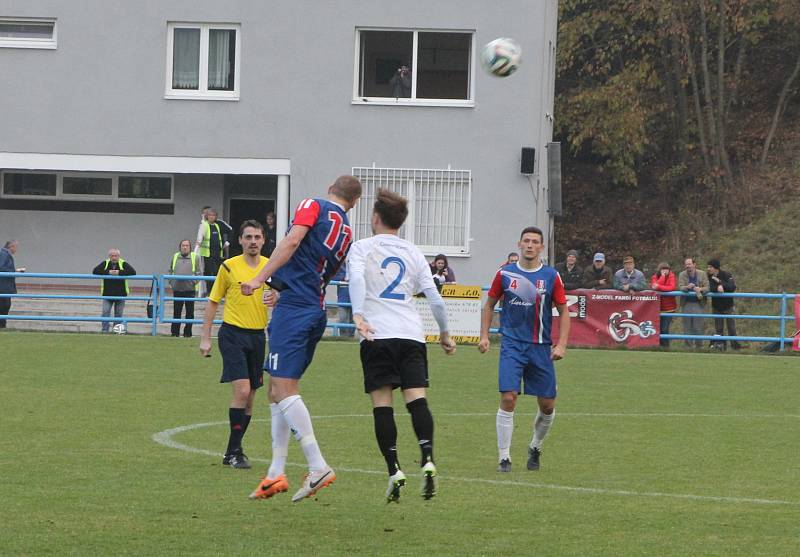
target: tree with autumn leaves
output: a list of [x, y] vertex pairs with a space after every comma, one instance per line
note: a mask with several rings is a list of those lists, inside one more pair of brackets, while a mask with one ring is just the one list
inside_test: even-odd
[[[645, 167], [657, 160], [660, 168], [658, 187], [666, 203], [693, 198], [697, 207], [713, 207], [717, 221], [723, 224], [733, 213], [729, 195], [742, 187], [741, 165], [755, 160], [768, 165], [771, 147], [789, 106], [800, 101], [800, 21], [796, 0], [564, 0], [560, 4], [556, 106], [556, 133], [568, 146], [573, 156], [596, 162], [605, 179], [621, 186], [638, 186]], [[755, 112], [769, 117], [752, 118]]]

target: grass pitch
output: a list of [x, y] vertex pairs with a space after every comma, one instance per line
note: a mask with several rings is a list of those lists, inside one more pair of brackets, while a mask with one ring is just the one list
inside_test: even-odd
[[418, 452], [406, 410], [397, 402], [400, 460], [411, 479], [399, 504], [385, 504], [386, 471], [373, 437], [370, 403], [362, 391], [357, 345], [344, 342], [322, 343], [303, 383], [303, 395], [315, 419], [316, 434], [327, 460], [337, 470], [338, 480], [315, 499], [293, 504], [289, 500], [304, 470], [302, 453], [295, 442], [290, 445], [289, 492], [265, 502], [246, 499], [264, 472], [269, 458], [268, 408], [262, 394], [244, 446], [255, 467], [249, 471], [230, 470], [219, 463], [227, 438], [228, 387], [218, 384], [220, 355], [205, 360], [197, 354], [197, 340], [162, 338], [2, 332], [0, 336], [0, 501], [0, 555], [414, 555], [721, 555], [797, 555], [800, 547], [800, 366], [796, 357], [572, 350], [558, 367], [560, 393], [556, 421], [545, 444], [541, 472], [528, 472], [524, 465], [536, 401], [525, 396], [518, 406], [512, 455], [515, 471], [508, 475], [496, 474], [495, 415], [497, 346], [485, 357], [466, 345], [451, 359], [431, 345], [431, 406], [436, 423], [436, 456], [440, 474], [440, 495], [427, 503], [419, 495]]

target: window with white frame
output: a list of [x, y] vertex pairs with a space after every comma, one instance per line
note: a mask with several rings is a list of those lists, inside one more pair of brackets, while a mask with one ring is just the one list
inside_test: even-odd
[[356, 240], [372, 235], [371, 228], [372, 209], [378, 189], [383, 188], [397, 193], [408, 199], [409, 215], [404, 225], [399, 232], [400, 236], [414, 243], [427, 255], [442, 253], [449, 255], [467, 255], [469, 251], [469, 241], [471, 194], [471, 170], [433, 169], [404, 169], [365, 167], [353, 167], [353, 173], [362, 183], [362, 198], [351, 213], [351, 224]]
[[5, 170], [1, 175], [2, 180], [1, 197], [8, 198], [30, 198], [97, 201], [171, 203], [173, 199], [173, 181], [171, 176], [165, 175], [118, 174], [61, 172], [45, 172], [14, 170]]
[[473, 85], [474, 31], [433, 30], [357, 29], [356, 64], [354, 91], [354, 102], [369, 102], [381, 104], [411, 104], [469, 106], [474, 104]]
[[177, 98], [239, 100], [241, 36], [240, 24], [168, 23], [167, 49], [166, 98]]
[[53, 49], [57, 48], [56, 37], [56, 24], [55, 19], [42, 19], [34, 18], [28, 19], [0, 17], [0, 48], [28, 48]]

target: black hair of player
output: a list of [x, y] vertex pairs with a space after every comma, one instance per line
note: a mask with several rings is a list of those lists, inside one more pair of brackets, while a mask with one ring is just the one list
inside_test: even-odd
[[543, 243], [544, 238], [542, 230], [539, 228], [534, 226], [530, 226], [523, 229], [520, 235], [520, 241], [524, 235], [528, 233], [532, 233], [537, 234], [540, 236], [540, 241]]
[[245, 229], [251, 227], [257, 229], [261, 231], [262, 235], [264, 234], [264, 230], [263, 226], [259, 221], [250, 219], [251, 220], [246, 220], [240, 225], [239, 234], [239, 238], [243, 237]]
[[377, 194], [373, 210], [379, 217], [384, 225], [391, 229], [399, 229], [405, 221], [408, 215], [408, 204], [406, 199], [398, 194], [389, 190], [381, 188]]

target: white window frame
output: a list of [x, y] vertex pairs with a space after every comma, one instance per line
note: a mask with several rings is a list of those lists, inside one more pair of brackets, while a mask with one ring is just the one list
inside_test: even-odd
[[[122, 173], [78, 172], [63, 172], [48, 170], [27, 170], [5, 169], [0, 174], [0, 197], [8, 199], [85, 201], [124, 203], [170, 204], [174, 202], [174, 176], [170, 174], [156, 173]], [[155, 199], [119, 197], [119, 178], [127, 176], [157, 178], [170, 178], [170, 199]], [[4, 190], [5, 174], [44, 174], [56, 176], [56, 194], [51, 196], [45, 195], [6, 194]], [[112, 195], [86, 194], [68, 194], [63, 191], [63, 177], [98, 178], [112, 178]]]
[[0, 38], [0, 48], [19, 48], [42, 49], [57, 49], [57, 24], [55, 18], [30, 18], [0, 17], [0, 22], [4, 23], [25, 24], [37, 25], [46, 24], [52, 24], [53, 28], [52, 37], [48, 39], [18, 38], [9, 38], [11, 37]]
[[[352, 211], [350, 218], [355, 240], [371, 235], [370, 226], [374, 195], [379, 187], [385, 187], [407, 198], [409, 212], [406, 221], [399, 231], [401, 237], [415, 244], [427, 256], [434, 256], [441, 253], [451, 257], [470, 257], [471, 201], [472, 179], [471, 170], [435, 169], [382, 168], [374, 166], [370, 167], [352, 167], [352, 174], [361, 180], [365, 190], [361, 200]], [[466, 193], [461, 201], [463, 205], [462, 223], [463, 244], [443, 244], [419, 244], [416, 237], [416, 229], [419, 223], [418, 203], [429, 203], [417, 198], [416, 187], [423, 176], [434, 176], [433, 183], [429, 181], [426, 185], [433, 188], [437, 188], [443, 193], [449, 183], [457, 182], [461, 185], [466, 184]], [[452, 209], [457, 205], [454, 199], [451, 204], [434, 209], [437, 215], [434, 223], [426, 223], [430, 226], [445, 220], [447, 228], [459, 226], [452, 216]], [[391, 186], [402, 182], [400, 188]], [[363, 235], [362, 228], [366, 231]]]
[[[240, 86], [242, 51], [241, 46], [241, 25], [234, 23], [207, 23], [167, 22], [167, 39], [165, 99], [221, 100], [226, 101], [238, 101], [240, 97]], [[200, 29], [200, 35], [199, 86], [198, 90], [172, 89], [173, 73], [174, 41], [174, 30], [179, 28], [192, 29]], [[234, 89], [230, 91], [224, 91], [208, 90], [209, 30], [232, 30], [236, 31], [234, 70]]]
[[[402, 28], [379, 27], [356, 27], [355, 32], [353, 94], [351, 104], [362, 105], [384, 105], [462, 107], [475, 107], [476, 47], [475, 41], [476, 35], [475, 29]], [[418, 34], [421, 32], [452, 33], [471, 34], [469, 69], [469, 98], [461, 100], [457, 99], [425, 99], [416, 97], [417, 83], [418, 49]], [[374, 97], [359, 96], [361, 69], [361, 37], [363, 31], [385, 31], [413, 33], [412, 52], [412, 98]]]

